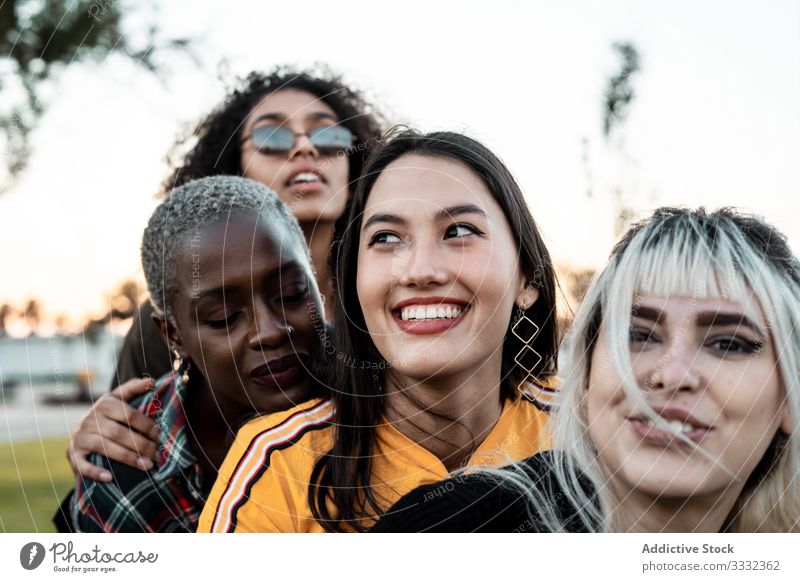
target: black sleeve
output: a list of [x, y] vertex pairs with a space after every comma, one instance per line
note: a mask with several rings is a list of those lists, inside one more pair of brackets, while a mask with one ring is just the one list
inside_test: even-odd
[[111, 389], [115, 388], [126, 381], [135, 378], [140, 378], [147, 375], [155, 379], [159, 378], [172, 370], [172, 362], [168, 347], [161, 336], [157, 326], [152, 320], [153, 308], [148, 300], [140, 306], [134, 316], [132, 326], [125, 338], [118, 358], [116, 374], [112, 380]]
[[400, 499], [378, 522], [370, 531], [379, 533], [442, 532], [456, 533], [479, 532], [522, 532], [531, 530], [526, 499], [522, 493], [511, 488], [503, 482], [473, 474], [460, 476], [417, 488]]
[[70, 511], [71, 503], [76, 490], [72, 489], [65, 497], [55, 514], [52, 521], [55, 526], [58, 533], [75, 533], [70, 518]]

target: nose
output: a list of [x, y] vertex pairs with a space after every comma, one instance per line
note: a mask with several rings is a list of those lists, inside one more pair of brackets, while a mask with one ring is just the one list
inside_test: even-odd
[[697, 390], [701, 385], [702, 379], [698, 364], [699, 353], [680, 339], [671, 343], [655, 364], [645, 382], [645, 387], [654, 390], [687, 391]]
[[251, 349], [260, 350], [265, 347], [270, 348], [276, 348], [288, 341], [293, 329], [291, 325], [287, 323], [280, 309], [274, 310], [272, 309], [262, 301], [257, 301], [254, 306], [253, 313], [253, 323], [251, 327], [248, 344]]
[[416, 241], [404, 253], [400, 254], [394, 259], [393, 268], [396, 278], [401, 285], [420, 288], [446, 284], [448, 280], [448, 268], [440, 250], [435, 242]]
[[314, 158], [319, 157], [319, 153], [307, 133], [304, 132], [300, 133], [295, 133], [295, 142], [293, 147], [289, 154], [290, 159], [300, 155], [306, 155]]

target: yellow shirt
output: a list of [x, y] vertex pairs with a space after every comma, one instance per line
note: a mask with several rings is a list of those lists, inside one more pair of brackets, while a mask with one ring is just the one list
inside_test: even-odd
[[[326, 530], [313, 518], [307, 499], [310, 476], [315, 462], [332, 448], [333, 429], [330, 423], [335, 411], [330, 400], [313, 400], [286, 411], [253, 420], [241, 429], [224, 462], [200, 518], [198, 532], [321, 532]], [[386, 503], [386, 509], [414, 488], [447, 478], [448, 472], [440, 459], [386, 422], [376, 429], [376, 448], [373, 462], [372, 481], [376, 498]], [[526, 398], [505, 403], [499, 420], [468, 462], [468, 466], [498, 466], [526, 458], [547, 447], [545, 427], [549, 417]], [[365, 516], [370, 526], [374, 520]]]

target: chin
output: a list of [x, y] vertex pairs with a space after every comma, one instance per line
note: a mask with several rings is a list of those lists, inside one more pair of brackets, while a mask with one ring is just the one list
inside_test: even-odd
[[635, 465], [624, 469], [624, 478], [633, 490], [652, 497], [659, 497], [663, 499], [685, 499], [689, 497], [701, 496], [708, 492], [708, 467], [688, 466], [684, 463], [666, 462], [657, 466], [641, 464], [638, 472]]
[[313, 200], [292, 201], [287, 203], [298, 221], [302, 223], [307, 222], [315, 223], [318, 222], [332, 222], [339, 218], [344, 211], [345, 203], [339, 204], [337, 200], [332, 200], [326, 197]]
[[270, 414], [286, 410], [304, 402], [310, 398], [311, 390], [310, 381], [304, 380], [294, 385], [283, 390], [276, 390], [268, 394], [263, 394], [258, 397], [253, 398], [254, 407], [259, 414]]
[[451, 359], [446, 359], [438, 357], [433, 361], [415, 362], [413, 366], [396, 366], [392, 368], [399, 374], [405, 377], [419, 382], [423, 382], [437, 377], [448, 376], [464, 371], [463, 367], [459, 365]]

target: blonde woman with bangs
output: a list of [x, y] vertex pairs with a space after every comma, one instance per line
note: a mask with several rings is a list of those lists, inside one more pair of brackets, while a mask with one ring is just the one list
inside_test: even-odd
[[399, 501], [372, 531], [509, 531], [800, 532], [800, 265], [780, 232], [760, 219], [728, 209], [714, 211], [663, 208], [630, 229], [613, 250], [609, 263], [591, 285], [562, 349], [564, 382], [551, 423], [554, 449], [506, 469], [459, 474], [444, 482], [414, 490]]

